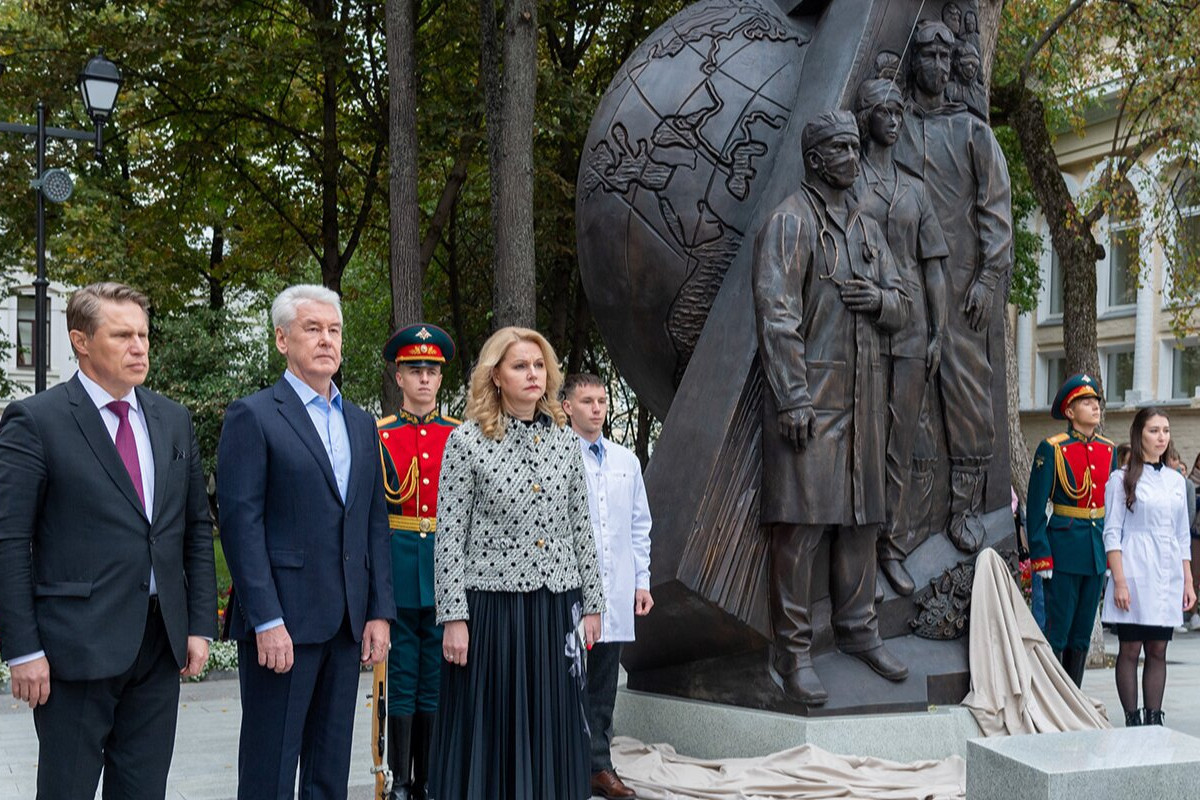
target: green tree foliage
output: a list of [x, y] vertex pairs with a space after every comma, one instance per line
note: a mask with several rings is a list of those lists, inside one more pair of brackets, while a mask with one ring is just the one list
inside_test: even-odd
[[[993, 122], [1010, 126], [1022, 157], [1011, 165], [1028, 173], [1030, 190], [1045, 216], [1064, 276], [1064, 341], [1068, 371], [1098, 371], [1096, 340], [1096, 261], [1105, 256], [1097, 226], [1106, 215], [1129, 214], [1129, 192], [1123, 191], [1137, 164], [1147, 153], [1158, 153], [1160, 162], [1172, 165], [1170, 171], [1194, 168], [1200, 131], [1200, 60], [1194, 45], [1200, 30], [1200, 4], [1189, 2], [1074, 0], [1008, 0], [1004, 4], [992, 80]], [[1101, 143], [1097, 154], [1106, 167], [1100, 180], [1080, 197], [1072, 197], [1059, 170], [1053, 147], [1056, 135], [1069, 130], [1081, 134], [1090, 124], [1111, 118], [1112, 133]], [[1186, 320], [1194, 308], [1198, 266], [1194, 253], [1175, 253], [1171, 264], [1178, 320]], [[1141, 233], [1159, 238], [1180, 219], [1172, 197], [1164, 196], [1147, 212], [1153, 229]], [[1171, 183], [1171, 174], [1153, 176], [1155, 182]]]
[[[263, 359], [274, 350], [261, 310], [279, 288], [294, 281], [320, 281], [343, 292], [347, 340], [341, 386], [348, 397], [376, 408], [384, 375], [378, 354], [389, 328], [386, 65], [383, 0], [157, 0], [123, 0], [102, 4], [77, 0], [16, 0], [0, 5], [0, 54], [8, 68], [0, 82], [0, 118], [29, 122], [36, 97], [48, 102], [52, 125], [90, 128], [73, 83], [86, 58], [101, 47], [126, 76], [115, 117], [106, 130], [106, 160], [96, 164], [86, 144], [53, 142], [47, 163], [67, 168], [76, 179], [76, 194], [66, 205], [49, 207], [50, 278], [76, 285], [103, 278], [126, 281], [148, 292], [154, 305], [155, 357], [180, 383], [193, 346], [171, 327], [195, 315], [211, 354], [242, 341]], [[420, 0], [415, 3], [419, 206], [425, 318], [449, 329], [463, 357], [447, 368], [446, 397], [452, 397], [492, 325], [492, 248], [478, 3]], [[547, 0], [538, 4], [538, 102], [534, 122], [535, 251], [538, 320], [569, 368], [610, 372], [578, 280], [574, 244], [574, 186], [580, 150], [596, 104], [619, 65], [658, 26], [686, 4], [685, 0], [651, 4], [630, 0]], [[12, 264], [32, 264], [32, 148], [20, 137], [6, 136], [0, 147], [0, 245]], [[255, 389], [264, 373], [236, 368], [214, 379], [229, 396]], [[215, 402], [218, 387], [209, 386], [195, 402]]]
[[228, 309], [214, 310], [201, 306], [181, 309], [154, 317], [151, 334], [151, 367], [146, 386], [185, 405], [191, 412], [207, 475], [215, 470], [215, 454], [226, 407], [234, 400], [248, 392], [263, 388], [274, 381], [273, 360], [265, 340], [259, 334], [265, 323], [257, 319], [263, 312], [236, 319]]

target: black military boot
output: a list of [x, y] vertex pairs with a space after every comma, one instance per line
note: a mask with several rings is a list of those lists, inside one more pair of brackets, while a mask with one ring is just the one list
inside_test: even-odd
[[1081, 688], [1086, 667], [1087, 651], [1068, 648], [1063, 651], [1062, 658], [1062, 663], [1065, 670], [1077, 687]]
[[1142, 709], [1136, 709], [1132, 711], [1125, 711], [1125, 727], [1130, 728], [1128, 727], [1142, 726]]
[[1153, 725], [1164, 726], [1164, 712], [1160, 709], [1151, 709], [1147, 707], [1144, 710], [1144, 716], [1143, 725]]
[[434, 713], [419, 712], [414, 716], [412, 740], [412, 775], [413, 773], [411, 800], [426, 800], [431, 747], [433, 736]]
[[387, 719], [388, 729], [388, 766], [393, 776], [393, 788], [387, 800], [409, 800], [412, 796], [411, 747], [414, 716], [410, 715], [389, 715]]

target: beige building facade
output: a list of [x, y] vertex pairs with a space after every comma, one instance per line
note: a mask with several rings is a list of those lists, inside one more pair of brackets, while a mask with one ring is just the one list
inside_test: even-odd
[[[1196, 176], [1167, 161], [1161, 154], [1150, 154], [1132, 170], [1115, 211], [1098, 222], [1095, 231], [1107, 254], [1097, 265], [1097, 339], [1106, 406], [1105, 434], [1119, 443], [1128, 439], [1130, 421], [1139, 407], [1152, 404], [1166, 408], [1171, 419], [1173, 439], [1188, 467], [1200, 449], [1200, 338], [1194, 335], [1177, 338], [1168, 292], [1176, 241], [1200, 241], [1200, 193]], [[1041, 289], [1036, 311], [1015, 316], [1015, 337], [1022, 429], [1031, 449], [1044, 437], [1065, 429], [1065, 423], [1049, 418], [1050, 402], [1066, 375], [1063, 356], [1063, 296], [1061, 275], [1045, 221], [1039, 214], [1033, 222], [1034, 232], [1042, 238]], [[1112, 115], [1101, 115], [1087, 126], [1083, 134], [1065, 133], [1056, 142], [1060, 166], [1073, 196], [1085, 194], [1103, 175], [1114, 132]], [[1162, 214], [1163, 201], [1176, 203], [1179, 213]]]

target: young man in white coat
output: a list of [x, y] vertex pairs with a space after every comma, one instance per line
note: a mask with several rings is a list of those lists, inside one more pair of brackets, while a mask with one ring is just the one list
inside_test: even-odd
[[606, 387], [599, 377], [589, 374], [572, 374], [566, 378], [563, 389], [563, 406], [580, 441], [588, 486], [590, 511], [606, 599], [601, 638], [589, 651], [587, 684], [589, 700], [588, 722], [591, 736], [591, 790], [594, 795], [615, 800], [626, 800], [635, 796], [614, 771], [610, 753], [612, 723], [622, 643], [634, 640], [634, 617], [648, 614], [653, 605], [649, 580], [651, 518], [638, 458], [629, 450], [604, 438], [602, 430], [607, 412]]

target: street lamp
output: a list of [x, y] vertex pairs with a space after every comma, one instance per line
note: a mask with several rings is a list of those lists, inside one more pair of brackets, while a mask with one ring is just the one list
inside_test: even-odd
[[[48, 359], [46, 330], [48, 326], [46, 302], [48, 283], [45, 264], [45, 231], [44, 208], [45, 199], [60, 204], [70, 197], [74, 186], [68, 174], [62, 169], [45, 170], [46, 137], [73, 139], [95, 142], [94, 156], [97, 161], [102, 160], [102, 127], [113, 111], [122, 80], [120, 70], [100, 52], [86, 63], [76, 80], [85, 108], [94, 125], [93, 131], [81, 131], [45, 126], [46, 108], [42, 101], [37, 101], [37, 126], [0, 122], [0, 131], [36, 136], [36, 176], [30, 183], [36, 197], [36, 250], [34, 362], [35, 366], [35, 393], [45, 390]], [[4, 66], [0, 63], [0, 76], [5, 72]]]

